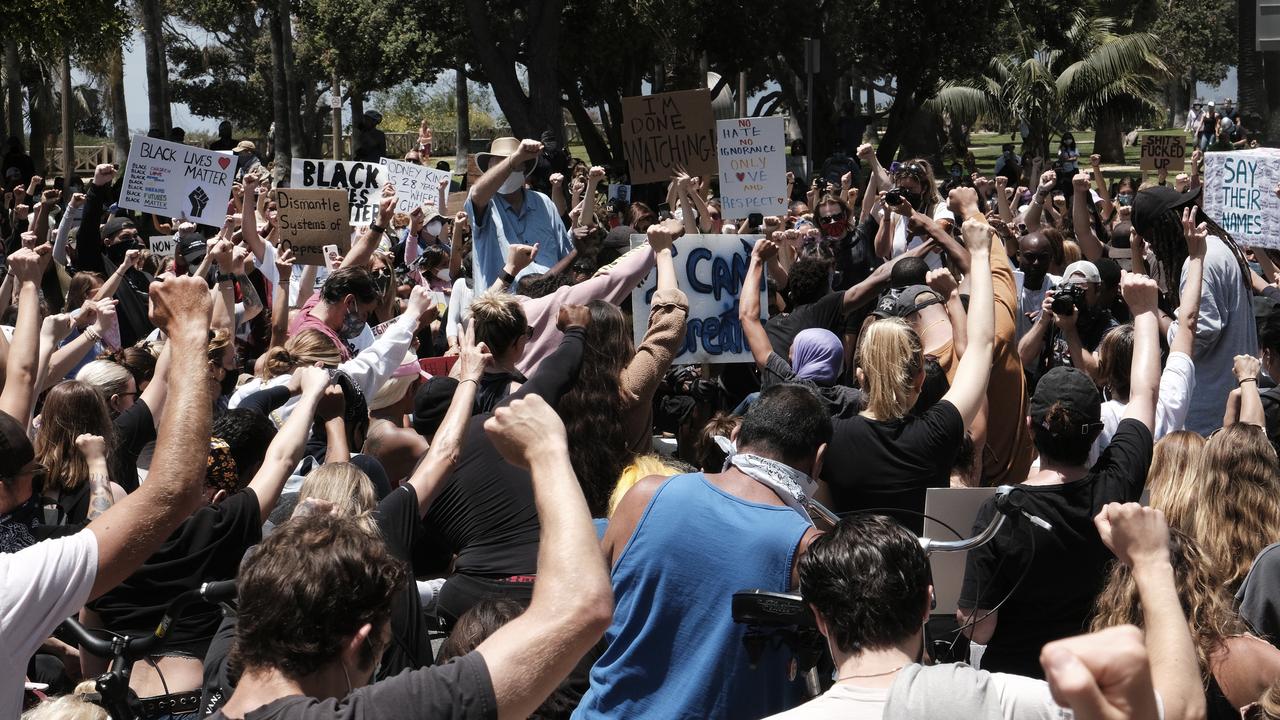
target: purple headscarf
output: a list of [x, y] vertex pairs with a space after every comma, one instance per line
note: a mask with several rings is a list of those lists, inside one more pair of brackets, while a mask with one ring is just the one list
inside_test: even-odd
[[829, 330], [818, 328], [811, 328], [802, 331], [796, 335], [791, 346], [792, 366], [798, 378], [811, 381], [820, 385], [832, 385], [841, 371], [843, 360], [843, 346], [838, 337]]

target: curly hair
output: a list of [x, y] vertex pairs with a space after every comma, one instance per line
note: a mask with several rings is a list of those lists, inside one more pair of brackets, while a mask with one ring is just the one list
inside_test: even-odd
[[793, 307], [813, 303], [831, 291], [830, 275], [831, 263], [825, 260], [803, 258], [794, 263], [790, 271], [787, 289], [791, 299]]
[[[403, 563], [391, 556], [382, 537], [353, 518], [323, 514], [292, 519], [278, 526], [243, 564], [238, 575], [239, 620], [230, 660], [231, 664], [246, 671], [275, 669], [292, 680], [310, 675], [338, 658], [344, 643], [367, 623], [373, 626], [375, 635], [389, 621], [393, 597], [400, 591], [408, 575]], [[361, 661], [372, 670], [372, 643], [364, 644]]]
[[1200, 455], [1197, 472], [1178, 478], [1169, 478], [1170, 484], [1161, 494], [1164, 505], [1158, 507], [1165, 512], [1170, 525], [1194, 538], [1220, 576], [1220, 584], [1233, 593], [1246, 576], [1254, 558], [1264, 547], [1280, 538], [1280, 470], [1277, 466], [1277, 456], [1263, 429], [1254, 425], [1239, 423], [1224, 428], [1208, 439]]
[[107, 468], [114, 468], [115, 434], [105, 398], [100, 390], [85, 382], [70, 380], [58, 384], [48, 391], [40, 417], [41, 424], [34, 443], [36, 460], [47, 469], [48, 485], [67, 492], [77, 489], [88, 480], [89, 472], [86, 460], [76, 445], [76, 437], [86, 433], [104, 437], [108, 457]]
[[[1223, 647], [1228, 637], [1245, 633], [1247, 629], [1235, 610], [1233, 598], [1220, 583], [1211, 561], [1192, 538], [1178, 530], [1170, 527], [1170, 555], [1179, 597], [1196, 648], [1203, 683], [1207, 687], [1211, 675], [1210, 658]], [[1091, 631], [1127, 624], [1143, 627], [1143, 615], [1136, 585], [1130, 566], [1116, 561], [1111, 568], [1107, 583], [1097, 598]]]
[[635, 353], [631, 324], [617, 306], [597, 299], [588, 304], [592, 319], [585, 332], [584, 355], [576, 380], [571, 388], [562, 398], [558, 409], [568, 431], [572, 463], [593, 517], [606, 517], [609, 497], [623, 469], [631, 459], [622, 427], [623, 396], [620, 381], [621, 372]]

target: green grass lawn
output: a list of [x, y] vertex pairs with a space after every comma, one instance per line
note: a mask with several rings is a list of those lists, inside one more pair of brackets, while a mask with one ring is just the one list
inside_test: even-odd
[[[971, 146], [980, 172], [985, 175], [993, 174], [995, 161], [1001, 152], [1001, 145], [1009, 141], [1009, 133], [974, 133], [970, 136]], [[1104, 164], [1102, 168], [1105, 176], [1116, 177], [1137, 175], [1140, 171], [1140, 146], [1125, 146], [1125, 161], [1124, 165]], [[1072, 133], [1075, 138], [1080, 155], [1080, 164], [1082, 168], [1088, 168], [1088, 156], [1093, 153], [1093, 131], [1081, 130]], [[1141, 132], [1139, 137], [1146, 134], [1167, 135], [1181, 134], [1180, 130], [1155, 130]], [[1057, 142], [1051, 145], [1051, 152], [1057, 150]], [[1188, 148], [1192, 145], [1192, 138], [1188, 133]]]

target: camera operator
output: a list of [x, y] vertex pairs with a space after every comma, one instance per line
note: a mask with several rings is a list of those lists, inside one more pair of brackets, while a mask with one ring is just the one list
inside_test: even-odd
[[1024, 367], [1030, 375], [1032, 387], [1048, 371], [1056, 367], [1075, 367], [1097, 378], [1097, 360], [1094, 354], [1104, 335], [1117, 324], [1102, 298], [1102, 281], [1097, 267], [1091, 262], [1082, 260], [1071, 264], [1064, 271], [1063, 280], [1051, 293], [1047, 293], [1040, 311], [1031, 328], [1019, 341], [1018, 350]]

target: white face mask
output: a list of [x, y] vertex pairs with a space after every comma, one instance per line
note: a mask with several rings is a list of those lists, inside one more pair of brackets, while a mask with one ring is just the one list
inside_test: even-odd
[[440, 280], [447, 281], [451, 280], [450, 272], [447, 267], [441, 269], [436, 272], [436, 275]]
[[500, 187], [498, 193], [504, 195], [511, 194], [517, 191], [523, 187], [525, 180], [524, 174], [520, 171], [513, 171]]
[[426, 224], [425, 228], [427, 233], [432, 236], [438, 236], [443, 227], [443, 223], [439, 220], [432, 220]]

